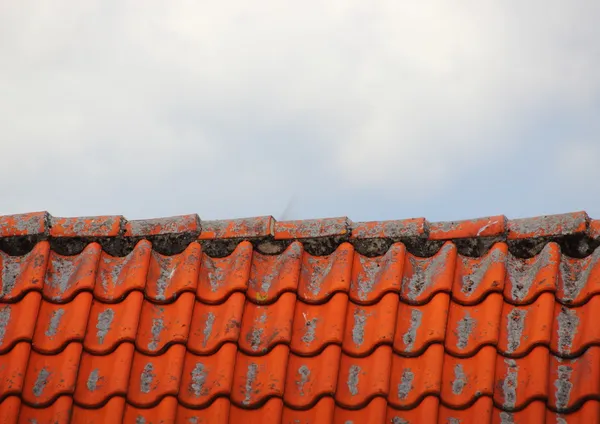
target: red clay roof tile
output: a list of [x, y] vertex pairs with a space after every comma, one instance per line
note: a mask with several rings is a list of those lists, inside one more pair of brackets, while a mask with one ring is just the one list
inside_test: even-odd
[[[318, 424], [357, 422], [402, 424], [420, 422], [470, 423], [565, 422], [600, 422], [600, 332], [595, 311], [600, 308], [600, 269], [595, 222], [582, 213], [523, 221], [492, 219], [430, 224], [423, 220], [351, 224], [348, 219], [274, 224], [273, 218], [200, 224], [196, 216], [117, 226], [119, 217], [91, 222], [86, 218], [53, 218], [45, 214], [0, 219], [0, 294], [0, 422], [82, 422], [261, 423]], [[163, 236], [176, 232], [200, 238], [170, 252]], [[34, 242], [28, 254], [15, 240], [25, 235]], [[53, 239], [60, 239], [60, 253], [50, 248]], [[273, 241], [274, 234], [288, 241]], [[231, 239], [221, 246], [217, 239]]]

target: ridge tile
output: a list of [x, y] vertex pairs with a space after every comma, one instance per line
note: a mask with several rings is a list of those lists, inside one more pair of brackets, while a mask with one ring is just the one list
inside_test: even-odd
[[227, 220], [216, 220], [202, 221], [202, 231], [198, 239], [210, 240], [208, 239], [253, 238], [265, 237], [273, 235], [274, 219], [272, 216], [261, 216], [263, 217], [246, 218]]
[[289, 221], [281, 221], [275, 222], [274, 229], [274, 236], [275, 240], [314, 238], [333, 236], [343, 236], [348, 234], [351, 224], [347, 217], [315, 219]]
[[144, 237], [162, 235], [185, 233], [200, 233], [201, 226], [198, 214], [190, 214], [163, 218], [157, 218], [141, 220], [135, 220], [127, 221], [125, 225], [125, 236], [134, 237]]
[[432, 240], [445, 240], [476, 237], [481, 237], [498, 236], [505, 233], [507, 218], [502, 215], [497, 216], [486, 217], [469, 220], [451, 221], [430, 223], [429, 228], [429, 238]]
[[46, 212], [35, 212], [31, 213], [8, 215], [0, 216], [0, 237], [26, 236], [31, 235], [45, 234], [47, 230], [47, 222], [49, 218], [49, 214]]
[[414, 219], [397, 220], [381, 221], [359, 222], [352, 225], [352, 239], [386, 238], [397, 239], [406, 238], [421, 237], [425, 235], [427, 227], [427, 221], [423, 218], [412, 218]]
[[94, 216], [92, 217], [51, 217], [50, 234], [51, 237], [115, 237], [120, 235], [121, 225], [123, 220], [123, 216]]
[[585, 212], [577, 212], [573, 213], [542, 216], [533, 218], [514, 219], [508, 221], [508, 239], [517, 239], [543, 237], [551, 236], [566, 235], [586, 232], [588, 224], [589, 218]]

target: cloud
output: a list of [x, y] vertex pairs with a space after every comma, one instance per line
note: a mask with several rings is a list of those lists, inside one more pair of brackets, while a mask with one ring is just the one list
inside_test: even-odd
[[526, 137], [544, 116], [553, 115], [567, 120], [588, 110], [600, 94], [600, 31], [594, 19], [600, 11], [597, 2], [513, 1], [492, 4], [470, 1], [397, 2], [385, 0], [367, 3], [354, 0], [323, 2], [232, 1], [218, 6], [208, 2], [106, 2], [5, 2], [0, 9], [0, 108], [5, 165], [0, 169], [2, 181], [19, 181], [0, 189], [5, 205], [2, 213], [47, 209], [56, 214], [122, 213], [135, 218], [197, 211], [208, 218], [280, 213], [293, 196], [295, 214], [337, 212], [336, 204], [353, 207], [339, 199], [376, 191], [382, 199], [402, 196], [424, 203], [451, 190], [457, 181], [483, 164], [506, 161], [527, 142]]

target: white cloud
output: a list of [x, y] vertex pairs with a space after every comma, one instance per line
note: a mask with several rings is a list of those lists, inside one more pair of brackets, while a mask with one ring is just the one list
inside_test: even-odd
[[[215, 215], [275, 213], [284, 207], [290, 192], [335, 192], [349, 186], [364, 190], [376, 188], [426, 199], [443, 189], [478, 163], [503, 159], [521, 140], [514, 136], [549, 108], [573, 115], [589, 108], [600, 92], [600, 30], [595, 21], [600, 7], [596, 1], [545, 1], [486, 3], [472, 1], [444, 2], [352, 1], [319, 2], [233, 1], [217, 5], [209, 2], [51, 2], [5, 2], [0, 8], [0, 112], [4, 156], [11, 158], [0, 170], [2, 181], [19, 175], [20, 185], [2, 189], [8, 212], [39, 209], [68, 214], [101, 213], [102, 204], [112, 212], [149, 216], [204, 209]], [[67, 182], [75, 199], [64, 200], [47, 189]]]

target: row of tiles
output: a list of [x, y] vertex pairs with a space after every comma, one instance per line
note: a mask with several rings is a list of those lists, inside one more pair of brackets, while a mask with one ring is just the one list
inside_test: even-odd
[[54, 217], [46, 212], [0, 216], [0, 237], [7, 237], [43, 234], [50, 237], [143, 237], [182, 233], [198, 235], [199, 239], [272, 237], [276, 239], [296, 239], [335, 236], [349, 236], [355, 238], [381, 238], [426, 237], [433, 240], [445, 240], [458, 238], [499, 236], [504, 235], [509, 239], [533, 238], [585, 233], [592, 238], [598, 238], [600, 234], [600, 220], [591, 220], [584, 211], [572, 213], [510, 220], [501, 215], [461, 221], [435, 222], [431, 223], [423, 218], [416, 218], [401, 220], [362, 222], [353, 223], [346, 217], [289, 221], [277, 221], [271, 216], [227, 220], [203, 221], [195, 214], [145, 220], [128, 221], [123, 216], [65, 217]]
[[280, 399], [273, 398], [259, 409], [249, 410], [237, 407], [224, 398], [219, 398], [210, 407], [200, 410], [189, 409], [177, 403], [176, 398], [168, 397], [151, 409], [140, 409], [127, 404], [123, 398], [113, 398], [100, 409], [87, 409], [74, 405], [71, 397], [63, 396], [46, 409], [37, 409], [22, 405], [18, 397], [9, 397], [0, 403], [0, 424], [34, 423], [39, 424], [100, 424], [108, 423], [145, 424], [283, 424], [420, 424], [425, 423], [456, 424], [600, 424], [600, 401], [588, 400], [576, 411], [569, 414], [557, 413], [547, 408], [542, 401], [534, 401], [522, 411], [511, 413], [494, 407], [492, 400], [487, 397], [479, 398], [469, 409], [455, 410], [440, 405], [437, 397], [426, 397], [415, 410], [404, 411], [393, 409], [381, 398], [374, 398], [364, 409], [352, 410], [337, 407], [331, 398], [323, 398], [310, 410], [294, 410], [284, 406]]
[[147, 297], [159, 302], [170, 302], [184, 291], [193, 292], [206, 303], [220, 303], [234, 291], [245, 291], [249, 299], [257, 303], [270, 303], [285, 291], [295, 291], [305, 302], [320, 303], [339, 291], [348, 292], [353, 302], [365, 304], [376, 302], [385, 292], [396, 291], [407, 303], [420, 304], [427, 302], [434, 293], [441, 291], [451, 292], [456, 301], [466, 304], [477, 303], [490, 292], [501, 292], [509, 302], [519, 304], [530, 303], [543, 291], [553, 291], [562, 303], [582, 304], [592, 295], [600, 292], [600, 248], [586, 258], [576, 259], [561, 255], [560, 248], [556, 243], [548, 243], [540, 254], [528, 259], [519, 259], [510, 254], [505, 243], [498, 243], [482, 258], [472, 258], [458, 255], [455, 244], [448, 242], [431, 258], [421, 258], [408, 253], [403, 243], [395, 243], [384, 255], [371, 258], [355, 252], [352, 244], [344, 243], [328, 256], [319, 257], [304, 253], [302, 243], [294, 242], [281, 254], [267, 255], [254, 251], [250, 242], [241, 242], [232, 254], [223, 258], [212, 258], [202, 252], [199, 243], [191, 243], [184, 252], [171, 256], [164, 256], [154, 251], [150, 242], [143, 240], [126, 257], [113, 257], [103, 252], [99, 244], [91, 243], [79, 255], [63, 256], [51, 251], [47, 242], [39, 242], [31, 252], [23, 256], [8, 256], [0, 251], [0, 301], [13, 301], [29, 290], [41, 290], [45, 298], [59, 303], [69, 300], [80, 290], [93, 291], [96, 298], [108, 302], [117, 301], [133, 290], [143, 291]]
[[157, 355], [173, 344], [184, 344], [189, 351], [199, 355], [210, 355], [226, 342], [235, 343], [241, 351], [250, 355], [265, 354], [278, 344], [289, 345], [293, 353], [305, 356], [315, 355], [329, 345], [339, 345], [349, 356], [365, 356], [381, 345], [391, 345], [396, 353], [406, 356], [417, 356], [433, 343], [442, 343], [447, 352], [455, 356], [471, 356], [486, 345], [496, 346], [504, 356], [521, 357], [538, 345], [548, 346], [559, 357], [575, 357], [591, 345], [600, 345], [600, 295], [594, 296], [583, 306], [569, 308], [555, 301], [553, 293], [542, 293], [532, 304], [518, 306], [505, 303], [501, 294], [493, 292], [479, 304], [466, 306], [453, 302], [448, 293], [438, 293], [425, 305], [402, 304], [397, 293], [387, 293], [374, 305], [359, 305], [349, 301], [347, 293], [337, 293], [325, 304], [314, 305], [298, 301], [294, 293], [284, 293], [273, 304], [259, 305], [248, 301], [243, 293], [233, 293], [223, 304], [206, 304], [196, 300], [193, 293], [182, 293], [172, 304], [156, 304], [144, 298], [141, 292], [132, 292], [120, 303], [108, 304], [95, 300], [90, 292], [79, 293], [70, 303], [58, 304], [45, 301], [39, 292], [29, 292], [16, 304], [0, 304], [0, 353], [9, 351], [18, 341], [30, 341], [36, 352], [51, 354], [59, 352], [71, 341], [82, 342], [86, 351], [96, 354], [107, 354], [126, 341], [135, 343], [137, 351], [150, 355]]
[[500, 356], [492, 346], [485, 346], [471, 358], [459, 358], [448, 355], [440, 344], [431, 345], [420, 357], [405, 357], [394, 354], [389, 346], [379, 346], [369, 357], [357, 358], [342, 354], [339, 346], [330, 345], [315, 357], [303, 357], [290, 353], [287, 346], [279, 345], [266, 355], [256, 357], [240, 353], [234, 344], [225, 344], [212, 356], [196, 356], [180, 345], [171, 346], [162, 356], [148, 356], [136, 351], [131, 343], [125, 343], [104, 357], [84, 352], [80, 343], [71, 343], [58, 355], [44, 355], [31, 351], [29, 343], [21, 342], [1, 358], [5, 366], [0, 369], [0, 398], [13, 394], [18, 395], [30, 406], [45, 407], [60, 395], [72, 393], [77, 404], [96, 408], [115, 395], [126, 396], [129, 403], [143, 407], [150, 407], [167, 395], [177, 396], [181, 404], [197, 408], [207, 407], [216, 397], [225, 396], [239, 406], [253, 409], [273, 397], [282, 397], [287, 405], [298, 409], [309, 408], [324, 396], [334, 396], [337, 404], [350, 408], [362, 407], [374, 397], [383, 395], [392, 406], [403, 409], [412, 409], [427, 395], [439, 396], [445, 405], [460, 409], [468, 406], [479, 396], [489, 396], [503, 409], [509, 411], [521, 409], [536, 399], [545, 399], [553, 410], [566, 411], [576, 409], [582, 400], [599, 397], [600, 389], [600, 347], [592, 346], [576, 359], [559, 359], [539, 345], [523, 358], [513, 359]]

